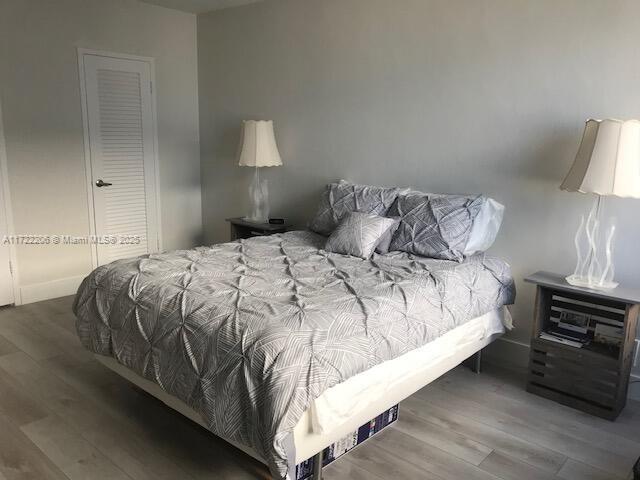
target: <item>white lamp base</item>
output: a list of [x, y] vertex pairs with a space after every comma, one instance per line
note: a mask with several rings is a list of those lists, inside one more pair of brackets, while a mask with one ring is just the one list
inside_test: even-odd
[[582, 276], [573, 274], [565, 278], [568, 283], [572, 285], [591, 289], [602, 290], [610, 290], [616, 288], [619, 284], [616, 282], [610, 281], [606, 281], [601, 284], [595, 283], [586, 276]]

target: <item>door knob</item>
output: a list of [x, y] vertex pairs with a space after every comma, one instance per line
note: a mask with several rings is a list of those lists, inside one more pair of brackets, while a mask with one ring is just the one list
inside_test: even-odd
[[101, 179], [98, 179], [96, 182], [96, 186], [99, 187], [107, 187], [112, 185], [112, 183], [105, 182]]

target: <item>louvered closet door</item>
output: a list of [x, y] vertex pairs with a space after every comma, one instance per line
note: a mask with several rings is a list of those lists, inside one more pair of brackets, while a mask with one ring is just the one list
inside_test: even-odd
[[151, 91], [150, 66], [148, 62], [91, 55], [86, 54], [84, 58], [85, 88], [90, 150], [95, 229], [99, 240], [96, 247], [97, 263], [101, 265], [115, 260], [157, 251], [158, 247], [157, 228], [157, 211], [155, 189], [154, 129]]

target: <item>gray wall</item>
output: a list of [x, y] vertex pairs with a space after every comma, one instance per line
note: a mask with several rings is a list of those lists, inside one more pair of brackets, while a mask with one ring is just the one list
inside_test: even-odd
[[[48, 234], [87, 235], [89, 230], [77, 47], [155, 57], [158, 125], [162, 234], [164, 247], [168, 249], [188, 247], [200, 242], [202, 228], [198, 116], [196, 19], [194, 15], [129, 0], [0, 0], [0, 100], [3, 107], [11, 196], [16, 234]], [[91, 254], [87, 245], [59, 246], [18, 246], [18, 267], [22, 290], [29, 298], [73, 293], [81, 278], [91, 270]]]
[[[590, 197], [557, 189], [576, 152], [585, 120], [590, 117], [640, 118], [640, 1], [601, 0], [269, 0], [263, 3], [198, 16], [198, 40], [204, 229], [209, 243], [228, 239], [224, 218], [245, 213], [247, 188], [251, 172], [234, 164], [241, 119], [273, 119], [284, 166], [265, 172], [270, 181], [273, 212], [304, 224], [312, 215], [324, 183], [341, 178], [364, 183], [409, 186], [431, 192], [483, 192], [508, 206], [502, 230], [492, 252], [510, 261], [520, 293], [514, 313], [517, 326], [510, 338], [526, 342], [529, 336], [533, 288], [520, 280], [539, 268], [569, 274], [574, 266], [572, 240], [579, 216], [591, 207]], [[618, 217], [617, 276], [620, 281], [640, 287], [638, 244], [640, 237], [639, 200], [607, 199], [606, 214]]]

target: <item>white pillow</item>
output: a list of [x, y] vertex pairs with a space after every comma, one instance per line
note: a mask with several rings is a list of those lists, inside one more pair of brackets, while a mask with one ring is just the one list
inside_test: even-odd
[[475, 218], [472, 227], [468, 240], [463, 253], [466, 256], [485, 251], [492, 246], [496, 238], [502, 222], [505, 206], [490, 198], [486, 197], [479, 212]]

